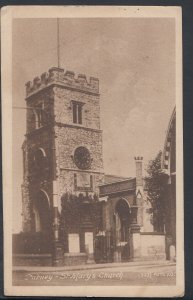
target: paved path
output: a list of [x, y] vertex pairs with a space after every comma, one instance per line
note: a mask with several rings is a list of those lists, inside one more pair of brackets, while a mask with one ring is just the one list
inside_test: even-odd
[[65, 267], [56, 267], [58, 268], [50, 267], [15, 267], [13, 273], [13, 285], [23, 285], [54, 286], [93, 285], [163, 285], [175, 285], [175, 264], [173, 263], [153, 261], [155, 262], [135, 262], [121, 263], [101, 264]]

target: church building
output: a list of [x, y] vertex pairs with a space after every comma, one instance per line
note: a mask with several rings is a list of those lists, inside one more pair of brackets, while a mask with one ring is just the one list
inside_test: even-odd
[[167, 187], [165, 193], [165, 197], [167, 205], [165, 230], [166, 232], [166, 258], [176, 260], [176, 108], [174, 108], [169, 122], [165, 140], [163, 155], [162, 163], [162, 167], [167, 177]]
[[[26, 84], [26, 103], [27, 111], [25, 140], [22, 147], [24, 171], [22, 190], [22, 199], [23, 235], [26, 241], [33, 240], [31, 247], [24, 243], [25, 253], [29, 254], [28, 264], [33, 264], [32, 254], [37, 256], [36, 264], [70, 265], [99, 262], [117, 262], [141, 259], [165, 259], [165, 235], [161, 233], [155, 233], [151, 224], [148, 206], [144, 198], [142, 167], [143, 157], [135, 157], [136, 171], [136, 177], [126, 178], [104, 174], [103, 165], [103, 150], [102, 131], [100, 125], [100, 104], [99, 79], [92, 77], [88, 79], [82, 73], [77, 76], [71, 71], [65, 71], [61, 68], [54, 67]], [[37, 259], [41, 253], [41, 260]]]

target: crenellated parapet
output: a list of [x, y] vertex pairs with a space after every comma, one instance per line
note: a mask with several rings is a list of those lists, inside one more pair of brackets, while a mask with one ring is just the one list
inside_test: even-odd
[[139, 156], [133, 158], [137, 161], [142, 161], [143, 159], [143, 157]]
[[35, 77], [33, 80], [26, 83], [26, 96], [28, 97], [35, 93], [52, 84], [59, 84], [67, 88], [97, 94], [99, 93], [99, 82], [98, 78], [92, 77], [89, 78], [89, 81], [87, 81], [86, 75], [82, 74], [78, 74], [78, 76], [75, 76], [75, 73], [71, 71], [65, 71], [61, 68], [54, 67], [48, 70], [48, 72], [44, 72], [40, 77]]

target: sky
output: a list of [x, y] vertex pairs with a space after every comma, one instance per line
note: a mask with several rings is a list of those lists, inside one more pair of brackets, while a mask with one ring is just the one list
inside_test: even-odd
[[[153, 159], [159, 151], [163, 149], [167, 127], [175, 102], [175, 19], [169, 18], [89, 18], [80, 19], [70, 18], [60, 19], [60, 65], [66, 70], [72, 70], [76, 74], [81, 73], [99, 78], [101, 99], [100, 107], [101, 111], [101, 128], [103, 132], [103, 150], [104, 170], [106, 174], [113, 174], [123, 176], [135, 176], [135, 170], [134, 157], [139, 155], [144, 157], [144, 170], [149, 160]], [[13, 24], [12, 58], [13, 94], [13, 107], [25, 107], [25, 83], [46, 71], [50, 68], [57, 65], [57, 19], [14, 19]], [[13, 108], [13, 212], [13, 232], [21, 231], [21, 188], [23, 172], [22, 152], [21, 148], [26, 130], [26, 110]]]

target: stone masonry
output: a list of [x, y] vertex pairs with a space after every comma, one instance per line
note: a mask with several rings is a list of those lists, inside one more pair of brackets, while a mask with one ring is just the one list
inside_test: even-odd
[[[74, 184], [74, 176], [77, 176], [77, 181], [82, 183], [81, 193], [86, 194], [86, 188], [84, 188], [90, 184], [90, 175], [92, 175], [93, 184], [88, 194], [98, 194], [98, 186], [103, 180], [102, 138], [102, 132], [100, 129], [100, 107], [99, 82], [97, 78], [91, 77], [88, 82], [85, 75], [79, 74], [76, 78], [74, 72], [64, 70], [59, 68], [52, 68], [47, 72], [42, 74], [40, 78], [36, 77], [33, 81], [26, 84], [27, 124], [26, 136], [23, 148], [24, 162], [24, 182], [22, 187], [23, 193], [23, 230], [28, 231], [33, 230], [33, 210], [34, 202], [37, 197], [37, 191], [42, 190], [46, 193], [49, 199], [50, 208], [52, 211], [53, 203], [53, 186], [57, 186], [58, 207], [60, 211], [60, 199], [65, 191], [79, 195], [78, 188]], [[80, 146], [84, 146], [89, 150], [91, 158], [91, 165], [89, 170], [80, 170], [76, 165], [73, 158], [75, 149]], [[39, 174], [34, 159], [35, 153], [39, 148], [45, 157], [44, 165], [45, 169], [43, 175]], [[76, 101], [82, 105], [82, 124], [73, 124], [73, 102]], [[43, 112], [41, 116], [41, 120], [42, 124], [37, 128], [37, 115], [39, 111]]]

